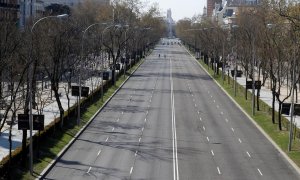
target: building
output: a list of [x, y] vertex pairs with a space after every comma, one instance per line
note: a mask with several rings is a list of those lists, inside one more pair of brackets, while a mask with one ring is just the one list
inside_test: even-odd
[[19, 13], [20, 5], [18, 2], [18, 0], [0, 0], [0, 21], [7, 21], [5, 20], [13, 21], [17, 21], [20, 15]]
[[213, 11], [215, 8], [215, 4], [219, 4], [222, 3], [222, 0], [207, 0], [206, 13], [206, 14], [208, 17], [212, 16], [213, 12]]

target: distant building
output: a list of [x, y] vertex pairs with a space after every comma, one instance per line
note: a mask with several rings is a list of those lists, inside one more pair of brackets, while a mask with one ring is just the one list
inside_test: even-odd
[[168, 9], [167, 11], [166, 24], [167, 22], [168, 32], [168, 37], [170, 37], [170, 38], [174, 36], [174, 27], [175, 23], [172, 17], [172, 13], [171, 9]]

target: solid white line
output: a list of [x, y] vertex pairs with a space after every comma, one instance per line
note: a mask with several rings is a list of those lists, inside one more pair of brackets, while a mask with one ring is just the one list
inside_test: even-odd
[[172, 62], [170, 58], [170, 72], [171, 90], [171, 100], [172, 118], [172, 133], [173, 151], [173, 176], [174, 180], [179, 180], [178, 164], [177, 147], [177, 141], [176, 126], [175, 105], [174, 100], [175, 100], [174, 96], [173, 85], [172, 68]]
[[251, 156], [249, 152], [248, 151], [246, 152], [249, 157], [251, 158]]
[[203, 130], [205, 131], [205, 126], [203, 126]]
[[97, 154], [97, 156], [99, 156], [101, 152], [101, 150], [99, 150]]
[[238, 139], [240, 143], [242, 143], [241, 139], [240, 138]]
[[221, 172], [218, 166], [217, 168], [219, 176], [220, 174], [221, 176]]
[[214, 156], [214, 153], [212, 149], [211, 152], [212, 156]]
[[139, 138], [139, 143], [141, 140], [141, 138]]
[[131, 167], [130, 171], [130, 175], [131, 173], [132, 175], [133, 167]]
[[105, 141], [106, 143], [108, 141], [109, 137], [107, 137]]
[[209, 142], [209, 137], [207, 137], [207, 141]]
[[89, 167], [88, 171], [86, 172], [89, 173], [90, 173], [92, 167]]
[[263, 176], [262, 171], [261, 173], [260, 169], [257, 168], [257, 169], [261, 176]]
[[232, 128], [231, 129], [234, 133], [234, 128]]

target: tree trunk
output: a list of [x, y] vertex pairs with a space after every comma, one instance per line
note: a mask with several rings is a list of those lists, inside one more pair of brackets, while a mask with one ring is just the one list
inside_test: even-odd
[[60, 115], [60, 125], [61, 129], [63, 126], [63, 122], [64, 124], [63, 119], [64, 121], [63, 117], [64, 113], [64, 109], [63, 108], [60, 100], [60, 96], [58, 92], [58, 85], [57, 83], [57, 87], [56, 87], [52, 85], [52, 90], [54, 91], [54, 95], [58, 106], [59, 107]]
[[259, 101], [260, 97], [260, 89], [258, 89], [257, 92], [256, 100], [257, 102], [257, 111], [260, 111], [260, 105]]
[[282, 103], [283, 102], [279, 101], [278, 115], [278, 125], [280, 132], [282, 129], [281, 116]]
[[276, 94], [275, 89], [276, 88], [272, 89], [272, 123], [275, 124], [275, 102]]

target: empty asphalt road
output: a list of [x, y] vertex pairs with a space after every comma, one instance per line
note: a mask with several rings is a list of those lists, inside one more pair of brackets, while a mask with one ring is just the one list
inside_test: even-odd
[[129, 80], [100, 113], [49, 172], [44, 179], [101, 179], [118, 180], [122, 179], [143, 180], [199, 180], [258, 180], [262, 179], [273, 180], [292, 180], [300, 179], [298, 174], [291, 166], [251, 122], [200, 67], [194, 59], [186, 52], [184, 48], [176, 44], [171, 45], [172, 39], [164, 39], [165, 45], [160, 44], [156, 48]]

